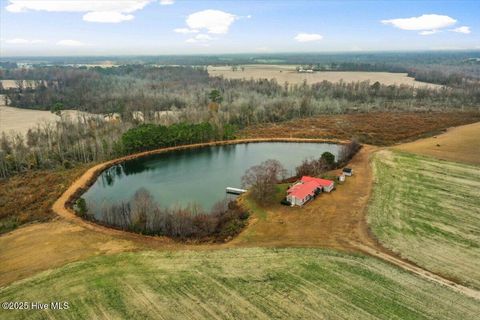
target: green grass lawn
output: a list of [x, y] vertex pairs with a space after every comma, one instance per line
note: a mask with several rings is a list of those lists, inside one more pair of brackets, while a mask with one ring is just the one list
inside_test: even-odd
[[375, 154], [374, 163], [375, 187], [369, 210], [368, 219], [373, 232], [384, 245], [408, 259], [427, 269], [457, 280], [468, 286], [480, 289], [480, 167], [439, 160], [432, 158], [394, 151], [383, 151]]
[[318, 249], [264, 249], [256, 248], [209, 251], [151, 252], [129, 253], [98, 257], [65, 266], [59, 269], [42, 273], [32, 278], [18, 282], [0, 290], [0, 301], [68, 301], [70, 309], [62, 311], [10, 311], [0, 310], [0, 319], [44, 318], [71, 319], [115, 318], [132, 319], [156, 318], [167, 319], [212, 319], [216, 318], [243, 319], [319, 319], [474, 319], [480, 312], [480, 303], [449, 289], [422, 279], [379, 260], [364, 256], [355, 256]]
[[[246, 194], [242, 196], [247, 209], [258, 218], [263, 220], [267, 218], [267, 211], [265, 207], [257, 203], [250, 193], [246, 193]], [[267, 206], [270, 208], [279, 205], [282, 200], [286, 197], [286, 192], [290, 185], [289, 183], [282, 183], [275, 186], [276, 191], [274, 197], [273, 195], [272, 203]]]

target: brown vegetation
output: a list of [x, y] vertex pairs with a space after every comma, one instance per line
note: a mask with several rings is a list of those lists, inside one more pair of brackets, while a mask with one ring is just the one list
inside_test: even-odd
[[[205, 242], [209, 241], [222, 242], [238, 234], [246, 224], [249, 214], [240, 208], [236, 202], [226, 200], [217, 202], [210, 211], [206, 211], [194, 203], [184, 206], [175, 206], [171, 208], [166, 208], [157, 203], [150, 192], [143, 188], [139, 188], [130, 201], [114, 203], [109, 205], [86, 205], [84, 198], [79, 198], [74, 205], [75, 212], [83, 218], [106, 226], [148, 235], [165, 236], [175, 239], [184, 241]], [[94, 213], [100, 213], [103, 217], [101, 221], [97, 220]]]
[[431, 137], [400, 145], [396, 147], [398, 149], [419, 154], [435, 157], [444, 160], [467, 163], [476, 165], [480, 165], [480, 123], [474, 123], [469, 125], [448, 129], [446, 133], [438, 136]]
[[359, 113], [336, 115], [324, 115], [278, 123], [273, 123], [250, 126], [240, 132], [239, 136], [246, 138], [256, 137], [257, 138], [280, 137], [303, 138], [326, 138], [349, 139], [356, 137], [360, 142], [375, 145], [389, 145], [414, 139], [424, 136], [438, 133], [447, 128], [480, 121], [480, 112], [437, 112], [433, 113], [397, 112], [392, 113], [386, 112], [373, 112], [371, 113]]
[[55, 216], [51, 208], [53, 204], [58, 198], [73, 181], [84, 172], [86, 166], [79, 166], [73, 169], [46, 170], [42, 171], [33, 171], [17, 175], [8, 179], [0, 180], [0, 233], [6, 232], [24, 223], [34, 221], [45, 221], [50, 219]]

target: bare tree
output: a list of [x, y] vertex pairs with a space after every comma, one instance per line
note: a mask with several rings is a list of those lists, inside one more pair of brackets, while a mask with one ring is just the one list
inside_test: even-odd
[[258, 165], [253, 166], [247, 170], [242, 178], [242, 185], [247, 188], [249, 188], [253, 197], [260, 203], [267, 203], [271, 201], [275, 192], [275, 185], [285, 178], [287, 172], [280, 162], [276, 160], [270, 159]]

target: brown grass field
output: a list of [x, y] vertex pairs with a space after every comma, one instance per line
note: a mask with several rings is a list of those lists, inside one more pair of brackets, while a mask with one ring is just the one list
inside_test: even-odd
[[[53, 123], [56, 121], [60, 120], [60, 117], [48, 111], [42, 110], [36, 110], [12, 107], [5, 105], [5, 97], [0, 94], [0, 135], [2, 132], [9, 133], [14, 132], [24, 134], [30, 129], [39, 125], [43, 125], [46, 123]], [[62, 116], [66, 117], [70, 117], [70, 119], [75, 120], [78, 116], [84, 113], [76, 110], [62, 110]]]
[[401, 142], [417, 139], [421, 137], [439, 133], [448, 128], [480, 121], [480, 112], [474, 112], [417, 113], [411, 112], [388, 113], [383, 112], [344, 114], [338, 115], [324, 115], [310, 118], [298, 119], [281, 123], [257, 125], [246, 128], [239, 133], [242, 138], [261, 137], [259, 138], [282, 137], [305, 138], [327, 138], [346, 139], [357, 138], [364, 143], [376, 145], [390, 145]]
[[404, 73], [374, 72], [338, 72], [334, 71], [307, 73], [299, 73], [295, 70], [296, 66], [288, 65], [244, 65], [244, 71], [232, 71], [230, 66], [212, 66], [207, 69], [211, 76], [222, 76], [228, 79], [275, 79], [280, 84], [287, 82], [290, 84], [301, 84], [305, 81], [309, 84], [317, 83], [322, 81], [337, 82], [341, 81], [348, 82], [356, 82], [369, 81], [373, 83], [377, 81], [386, 85], [407, 85], [419, 87], [439, 88], [439, 85], [416, 81], [414, 78], [409, 77]]
[[396, 149], [405, 151], [434, 157], [439, 159], [480, 165], [480, 123], [477, 122], [472, 124], [450, 129], [444, 134], [400, 145], [396, 147]]

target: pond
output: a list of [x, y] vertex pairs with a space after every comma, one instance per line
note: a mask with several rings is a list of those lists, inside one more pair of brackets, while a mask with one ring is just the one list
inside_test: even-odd
[[[206, 147], [182, 150], [147, 156], [127, 161], [109, 168], [103, 172], [83, 196], [89, 208], [99, 208], [103, 206], [123, 202], [128, 202], [139, 188], [145, 188], [162, 207], [183, 206], [193, 203], [200, 205], [204, 210], [210, 210], [215, 203], [229, 197], [225, 192], [226, 187], [241, 188], [241, 179], [247, 169], [268, 159], [275, 159], [281, 162], [290, 176], [294, 175], [296, 167], [306, 158], [319, 158], [323, 152], [329, 151], [337, 157], [341, 146], [335, 144], [302, 142], [258, 142]], [[103, 220], [98, 209], [94, 214], [96, 219]]]

